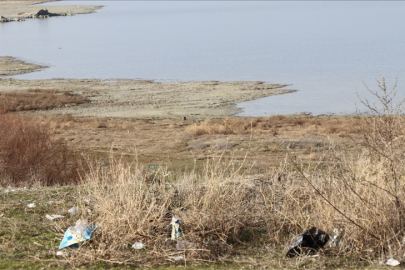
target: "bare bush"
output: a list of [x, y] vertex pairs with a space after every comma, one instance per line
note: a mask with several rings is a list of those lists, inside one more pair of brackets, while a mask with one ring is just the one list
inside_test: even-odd
[[14, 112], [18, 111], [39, 110], [46, 110], [65, 105], [74, 105], [81, 104], [87, 101], [85, 97], [73, 94], [69, 91], [64, 91], [53, 89], [44, 90], [42, 89], [29, 89], [25, 91], [8, 92], [4, 92], [0, 93], [0, 112]]
[[296, 170], [297, 169], [303, 182], [301, 192], [308, 193], [312, 188], [312, 193], [315, 199], [307, 205], [309, 220], [301, 220], [299, 224], [318, 224], [330, 229], [338, 226], [344, 227], [347, 233], [345, 252], [359, 254], [363, 257], [370, 258], [393, 256], [403, 259], [405, 249], [404, 218], [405, 183], [404, 178], [405, 173], [404, 164], [404, 125], [403, 106], [404, 100], [394, 101], [397, 94], [396, 85], [389, 91], [383, 78], [378, 81], [378, 90], [374, 91], [367, 88], [377, 99], [379, 104], [372, 103], [367, 100], [360, 100], [370, 112], [370, 115], [361, 117], [359, 132], [361, 137], [356, 140], [356, 150], [350, 152], [342, 146], [337, 145], [331, 148], [323, 156], [316, 168], [307, 168], [295, 161], [291, 161]]
[[57, 184], [68, 184], [77, 182], [79, 178], [79, 164], [62, 140], [54, 140], [48, 126], [44, 123], [32, 118], [7, 114], [0, 114], [0, 164], [1, 182], [6, 185], [25, 186], [31, 186], [35, 184], [43, 185], [47, 186]]

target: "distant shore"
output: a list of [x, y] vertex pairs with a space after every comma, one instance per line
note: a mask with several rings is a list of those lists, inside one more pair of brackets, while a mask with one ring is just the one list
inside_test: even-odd
[[[167, 83], [161, 83], [144, 80], [129, 80], [119, 79], [115, 80], [89, 79], [60, 79], [38, 80], [21, 80], [9, 78], [2, 78], [2, 76], [11, 76], [38, 71], [48, 67], [40, 65], [29, 63], [13, 57], [0, 55], [0, 92], [21, 91], [34, 88], [41, 89], [50, 89], [67, 90], [87, 98], [89, 102], [84, 104], [62, 107], [47, 111], [28, 112], [32, 114], [51, 114], [58, 115], [69, 114], [80, 117], [130, 118], [147, 119], [192, 119], [221, 118], [234, 115], [240, 111], [235, 104], [269, 96], [295, 92], [295, 90], [284, 89], [287, 85], [267, 84], [257, 81], [237, 81], [229, 82], [207, 81], [198, 81]], [[55, 16], [72, 16], [78, 14], [91, 13], [103, 7], [87, 5], [39, 6], [34, 5], [49, 1], [6, 1], [0, 0], [0, 23], [22, 21], [32, 18], [45, 18]]]
[[58, 108], [48, 111], [37, 111], [31, 113], [38, 114], [72, 114], [73, 116], [86, 117], [124, 118], [173, 119], [192, 119], [221, 118], [234, 115], [239, 112], [236, 104], [242, 102], [270, 96], [295, 92], [295, 90], [284, 89], [287, 85], [268, 84], [258, 81], [235, 81], [229, 82], [207, 81], [199, 81], [160, 83], [146, 80], [115, 79], [111, 80], [99, 79], [58, 79], [36, 80], [23, 80], [8, 78], [2, 78], [1, 76], [10, 76], [37, 71], [46, 67], [25, 62], [9, 56], [0, 56], [0, 88], [0, 92], [21, 91], [33, 88], [67, 90], [87, 98], [90, 102], [83, 104]]
[[[83, 14], [92, 13], [101, 8], [103, 6], [87, 5], [73, 5], [51, 6], [40, 6], [34, 5], [46, 2], [52, 2], [48, 0], [42, 1], [34, 1], [30, 0], [24, 1], [8, 1], [0, 0], [0, 23], [13, 22], [25, 21], [26, 19], [37, 18], [44, 18], [56, 16], [73, 16], [77, 14]], [[40, 11], [42, 10], [46, 10], [48, 12]]]

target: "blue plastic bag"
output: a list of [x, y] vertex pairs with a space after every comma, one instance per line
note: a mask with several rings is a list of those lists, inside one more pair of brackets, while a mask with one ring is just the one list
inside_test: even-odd
[[80, 224], [73, 227], [69, 227], [65, 233], [63, 238], [60, 244], [59, 249], [62, 249], [68, 247], [73, 248], [77, 248], [79, 247], [79, 243], [83, 242], [87, 240], [90, 240], [94, 233], [94, 231], [98, 228], [95, 225], [81, 224], [81, 222], [77, 222], [76, 224]]

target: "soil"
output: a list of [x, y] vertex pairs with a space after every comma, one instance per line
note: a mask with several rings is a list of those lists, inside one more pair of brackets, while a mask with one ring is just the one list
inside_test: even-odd
[[[76, 94], [84, 96], [90, 101], [84, 104], [61, 107], [48, 111], [38, 111], [33, 114], [48, 114], [59, 115], [70, 114], [77, 117], [91, 117], [153, 119], [187, 119], [199, 120], [209, 118], [221, 118], [233, 115], [239, 111], [236, 107], [237, 103], [279, 94], [291, 93], [296, 90], [283, 89], [287, 85], [268, 84], [258, 81], [235, 81], [229, 82], [207, 81], [169, 82], [162, 83], [153, 81], [120, 79], [115, 80], [95, 79], [60, 79], [38, 80], [22, 80], [10, 78], [0, 78], [0, 91], [17, 91], [31, 89], [49, 89], [68, 90]], [[0, 57], [0, 75], [5, 76], [20, 74], [35, 71], [46, 67], [25, 62], [9, 57]]]

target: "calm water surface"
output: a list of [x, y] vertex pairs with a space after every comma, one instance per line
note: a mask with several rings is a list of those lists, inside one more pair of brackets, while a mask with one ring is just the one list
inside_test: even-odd
[[230, 1], [162, 1], [64, 1], [52, 4], [80, 4], [103, 5], [103, 9], [94, 14], [31, 20], [19, 23], [0, 24], [0, 55], [8, 55], [51, 66], [43, 71], [14, 77], [26, 79], [67, 78], [117, 78], [150, 79], [166, 81], [211, 80], [227, 81], [232, 80], [259, 80], [271, 83], [284, 83], [299, 91], [292, 94], [271, 97], [239, 104], [243, 111], [240, 115], [249, 116], [307, 112], [315, 114], [332, 113], [338, 114], [353, 113], [357, 102], [356, 89], [361, 96], [367, 97], [363, 81], [375, 89], [375, 78], [384, 75], [391, 86], [398, 77], [399, 90], [405, 88], [405, 2], [374, 1], [334, 2], [276, 1], [272, 2]]

